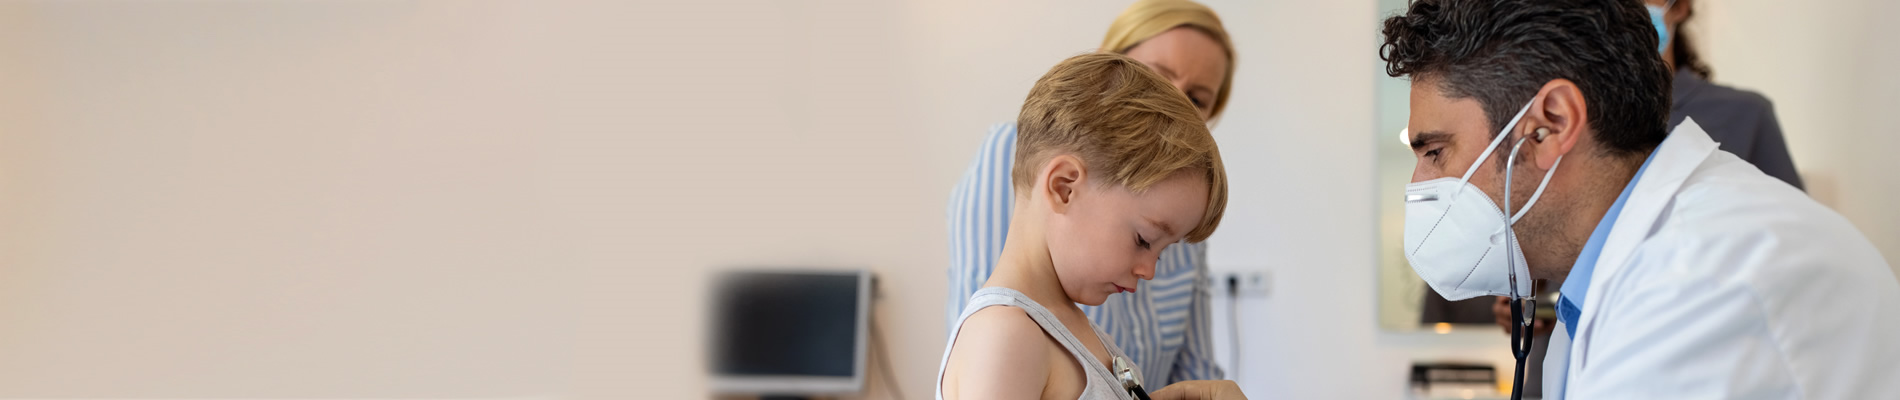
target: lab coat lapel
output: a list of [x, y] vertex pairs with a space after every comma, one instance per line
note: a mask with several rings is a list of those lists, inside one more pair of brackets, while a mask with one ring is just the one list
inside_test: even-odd
[[1546, 351], [1543, 367], [1542, 400], [1562, 400], [1566, 397], [1565, 388], [1567, 384], [1568, 361], [1570, 345], [1570, 339], [1565, 326], [1560, 320], [1547, 338]]
[[1591, 279], [1589, 292], [1582, 306], [1575, 337], [1571, 338], [1567, 377], [1572, 383], [1588, 361], [1588, 347], [1594, 332], [1593, 320], [1607, 294], [1615, 291], [1614, 283], [1635, 250], [1648, 236], [1685, 181], [1716, 150], [1717, 145], [1693, 119], [1687, 119], [1674, 130], [1656, 150], [1657, 154], [1652, 159], [1624, 205], [1614, 227], [1606, 238]]

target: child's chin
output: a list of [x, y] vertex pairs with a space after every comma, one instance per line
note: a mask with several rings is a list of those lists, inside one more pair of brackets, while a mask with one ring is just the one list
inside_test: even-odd
[[1114, 293], [1105, 293], [1098, 297], [1092, 298], [1079, 299], [1076, 301], [1080, 304], [1091, 306], [1098, 306], [1104, 303], [1109, 296]]

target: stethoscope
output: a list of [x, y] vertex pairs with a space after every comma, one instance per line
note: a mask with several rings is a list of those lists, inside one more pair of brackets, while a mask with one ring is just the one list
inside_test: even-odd
[[1532, 298], [1524, 298], [1511, 301], [1511, 311], [1515, 322], [1512, 328], [1512, 352], [1515, 358], [1515, 370], [1511, 400], [1521, 400], [1527, 358], [1532, 348], [1534, 336], [1531, 331], [1532, 319], [1533, 315], [1525, 310], [1534, 310], [1536, 300]]
[[1142, 379], [1139, 370], [1134, 368], [1131, 362], [1126, 357], [1118, 356], [1114, 356], [1111, 363], [1113, 371], [1124, 389], [1126, 390], [1138, 400], [1152, 400], [1141, 386]]
[[[1521, 145], [1530, 138], [1526, 136], [1517, 141], [1507, 158], [1505, 169], [1504, 200], [1504, 211], [1507, 252], [1506, 257], [1510, 288], [1512, 321], [1511, 338], [1512, 353], [1515, 359], [1515, 370], [1512, 382], [1511, 400], [1522, 400], [1525, 370], [1529, 353], [1532, 349], [1534, 337], [1532, 330], [1536, 300], [1531, 294], [1520, 293], [1519, 288], [1515, 254], [1521, 254], [1516, 249], [1517, 243], [1510, 219], [1511, 211], [1509, 207], [1511, 200], [1512, 174], [1515, 158]], [[1540, 142], [1550, 132], [1544, 128], [1538, 128], [1537, 138]]]

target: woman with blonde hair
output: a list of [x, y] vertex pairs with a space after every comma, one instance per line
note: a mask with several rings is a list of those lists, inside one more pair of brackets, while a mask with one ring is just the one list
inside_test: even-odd
[[[1222, 379], [1225, 373], [1215, 362], [1211, 336], [1210, 288], [1204, 243], [1180, 243], [1168, 244], [1155, 261], [1152, 280], [1138, 282], [1130, 292], [1108, 297], [1101, 305], [1083, 307], [1089, 320], [1108, 335], [1105, 339], [1126, 352], [1151, 389], [1182, 381]], [[1235, 62], [1234, 47], [1218, 16], [1209, 7], [1187, 0], [1141, 0], [1127, 7], [1110, 25], [1099, 51], [1122, 54], [1144, 65], [1186, 96], [1201, 121], [1216, 120], [1227, 106]], [[947, 326], [954, 326], [972, 296], [991, 278], [1002, 252], [1018, 196], [1010, 181], [1018, 144], [1017, 123], [995, 124], [953, 193], [948, 212], [951, 243], [951, 261], [947, 307]]]

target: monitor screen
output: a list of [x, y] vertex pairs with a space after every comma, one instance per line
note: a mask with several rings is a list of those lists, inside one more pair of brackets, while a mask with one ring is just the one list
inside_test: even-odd
[[862, 381], [869, 283], [868, 272], [778, 272], [730, 272], [717, 281], [711, 366], [719, 390], [730, 392], [775, 393], [830, 393], [854, 391]]

